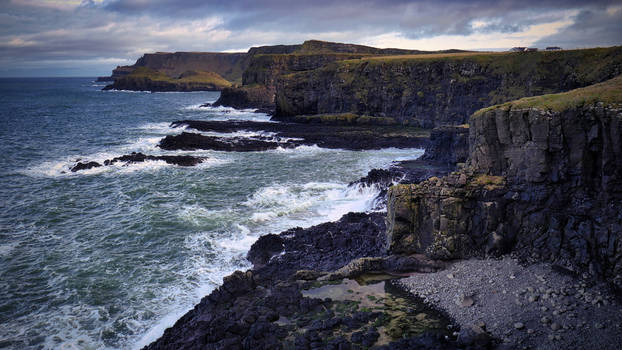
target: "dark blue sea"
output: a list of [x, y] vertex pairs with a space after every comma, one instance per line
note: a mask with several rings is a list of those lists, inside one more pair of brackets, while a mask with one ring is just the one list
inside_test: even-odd
[[[388, 166], [392, 161], [416, 158], [423, 151], [390, 149], [371, 151], [328, 150], [310, 146], [261, 152], [233, 153], [207, 151], [187, 152], [169, 152], [158, 149], [157, 144], [163, 136], [177, 134], [183, 131], [169, 126], [172, 121], [183, 119], [212, 120], [269, 120], [268, 116], [250, 111], [199, 106], [218, 99], [218, 92], [162, 93], [101, 91], [102, 85], [91, 78], [49, 79], [0, 79], [0, 349], [137, 349], [154, 340], [234, 270], [250, 268], [245, 255], [251, 244], [262, 234], [277, 233], [294, 226], [306, 227], [338, 218], [347, 211], [369, 211], [377, 194], [374, 188], [347, 187], [348, 183], [365, 175], [370, 169]], [[73, 173], [69, 170], [78, 160], [98, 162], [132, 152], [151, 154], [188, 154], [204, 156], [209, 160], [195, 167], [180, 167], [156, 161], [124, 166], [120, 164]], [[236, 136], [252, 136], [250, 132], [239, 132]]]

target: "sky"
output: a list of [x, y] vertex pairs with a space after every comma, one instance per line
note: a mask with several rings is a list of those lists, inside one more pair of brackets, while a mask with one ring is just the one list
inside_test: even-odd
[[143, 53], [162, 51], [214, 51], [241, 52], [253, 46], [299, 43], [311, 39], [352, 43], [375, 46], [425, 50], [455, 49], [501, 50], [517, 46], [577, 48], [622, 45], [622, 0], [597, 1], [575, 0], [523, 0], [519, 1], [497, 0], [299, 0], [293, 1], [269, 0], [0, 0], [0, 77], [47, 76], [107, 76], [116, 65], [133, 64]]

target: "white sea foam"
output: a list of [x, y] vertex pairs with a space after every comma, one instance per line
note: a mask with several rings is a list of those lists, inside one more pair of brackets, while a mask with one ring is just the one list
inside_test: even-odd
[[250, 217], [250, 221], [261, 226], [259, 231], [266, 233], [272, 230], [283, 230], [289, 227], [298, 226], [307, 227], [325, 221], [333, 221], [338, 219], [344, 214], [351, 211], [367, 211], [372, 209], [379, 190], [374, 187], [348, 186], [344, 184], [311, 182], [303, 185], [295, 184], [276, 184], [263, 188], [252, 195], [244, 204], [255, 210]]
[[108, 93], [152, 93], [149, 91], [140, 91], [126, 90], [122, 90], [112, 89], [110, 90], [101, 90], [101, 92]]
[[[165, 329], [171, 326], [188, 311], [202, 298], [222, 283], [222, 279], [237, 269], [243, 270], [250, 268], [250, 263], [243, 258], [244, 253], [248, 250], [255, 240], [248, 236], [248, 228], [239, 227], [246, 238], [239, 240], [232, 238], [223, 239], [216, 241], [213, 233], [203, 232], [189, 236], [185, 241], [185, 246], [190, 252], [191, 256], [182, 274], [195, 281], [193, 289], [183, 288], [176, 288], [162, 291], [162, 299], [169, 299], [184, 300], [182, 302], [172, 306], [170, 310], [143, 334], [130, 348], [139, 350], [154, 341], [162, 335]], [[210, 247], [206, 246], [206, 242], [213, 242], [217, 247], [218, 254], [216, 258], [206, 256], [212, 252]]]
[[202, 112], [201, 116], [204, 117], [209, 118], [209, 120], [219, 120], [223, 121], [232, 120], [246, 120], [255, 121], [270, 122], [270, 117], [264, 113], [257, 113], [255, 109], [236, 109], [232, 107], [228, 107], [220, 106], [216, 107], [210, 106], [202, 106], [202, 104], [196, 104], [182, 108], [182, 110], [185, 111]]

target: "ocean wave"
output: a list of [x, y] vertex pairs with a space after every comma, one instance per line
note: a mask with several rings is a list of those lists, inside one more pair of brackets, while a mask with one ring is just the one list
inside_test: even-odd
[[[206, 169], [230, 163], [232, 161], [227, 159], [208, 157], [201, 162], [193, 167], [185, 167], [167, 163], [163, 160], [147, 160], [143, 162], [139, 162], [129, 163], [119, 162], [109, 165], [103, 165], [104, 161], [110, 159], [124, 155], [124, 153], [99, 153], [84, 157], [69, 157], [61, 160], [51, 161], [47, 161], [37, 165], [26, 168], [19, 172], [25, 175], [36, 177], [60, 178], [65, 177], [90, 176], [104, 174], [129, 174], [137, 172], [156, 172], [166, 168]], [[95, 161], [103, 166], [72, 172], [71, 169], [80, 161]], [[184, 155], [181, 151], [173, 155]]]
[[231, 107], [220, 106], [216, 107], [210, 106], [204, 106], [204, 104], [195, 104], [181, 108], [182, 111], [199, 112], [204, 112], [209, 119], [210, 120], [220, 121], [237, 120], [268, 122], [275, 122], [270, 120], [270, 116], [264, 113], [257, 113], [255, 109], [238, 109]]
[[[276, 184], [265, 187], [255, 193], [243, 204], [256, 210], [251, 216], [250, 221], [262, 224], [277, 220], [281, 222], [276, 223], [278, 227], [284, 229], [296, 226], [307, 227], [321, 222], [337, 220], [343, 215], [351, 211], [370, 211], [374, 206], [374, 201], [379, 193], [378, 189], [374, 187], [348, 186], [344, 184], [312, 182], [304, 184]], [[275, 224], [271, 224], [269, 228], [274, 228]]]
[[101, 90], [101, 92], [110, 93], [151, 93], [151, 91], [145, 91], [139, 90], [141, 91], [127, 90], [123, 90], [111, 89], [109, 90]]

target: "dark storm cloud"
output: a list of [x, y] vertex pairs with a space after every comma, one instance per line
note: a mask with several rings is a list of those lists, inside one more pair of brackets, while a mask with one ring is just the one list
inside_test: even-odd
[[560, 32], [541, 39], [534, 44], [539, 46], [560, 46], [572, 48], [579, 46], [591, 47], [596, 46], [612, 46], [622, 44], [622, 4], [617, 10], [607, 11], [595, 11], [589, 10], [581, 11], [574, 19], [574, 23]]
[[502, 18], [508, 22], [504, 29], [508, 31], [519, 28], [521, 19], [514, 16], [517, 11], [561, 10], [583, 8], [587, 5], [591, 7], [604, 7], [617, 2], [610, 0], [601, 1], [569, 0], [543, 0], [507, 1], [485, 0], [467, 1], [450, 0], [446, 1], [430, 0], [411, 1], [405, 0], [372, 0], [364, 1], [352, 0], [330, 1], [323, 0], [309, 1], [293, 1], [273, 0], [263, 1], [241, 0], [219, 1], [183, 0], [157, 0], [153, 1], [135, 0], [118, 0], [105, 3], [103, 7], [111, 11], [130, 14], [147, 13], [164, 17], [184, 15], [190, 17], [201, 16], [206, 13], [226, 15], [229, 19], [227, 24], [234, 29], [241, 29], [282, 25], [316, 31], [320, 28], [326, 30], [373, 27], [405, 29], [413, 34], [429, 35], [448, 34], [467, 34], [471, 32], [470, 22], [477, 18]]
[[[215, 1], [193, 0], [82, 0], [0, 0], [0, 66], [12, 67], [49, 64], [53, 68], [53, 62], [85, 62], [85, 67], [94, 62], [116, 62], [123, 65], [146, 51], [215, 51], [243, 49], [256, 45], [298, 43], [310, 38], [358, 43], [375, 42], [382, 47], [386, 42], [369, 39], [386, 35], [412, 40], [435, 38], [442, 35], [471, 36], [492, 34], [501, 37], [523, 32], [531, 26], [556, 22], [571, 24], [561, 32], [542, 39], [547, 33], [522, 44], [527, 45], [535, 41], [568, 47], [621, 44], [622, 34], [620, 12], [612, 12], [612, 5], [621, 5], [622, 1], [533, 0], [515, 1], [500, 0], [448, 1], [428, 0], [414, 1], [392, 0], [293, 1], [273, 0], [260, 1], [244, 0]], [[107, 63], [98, 72], [108, 71], [113, 64]], [[573, 22], [567, 20], [574, 13]]]

